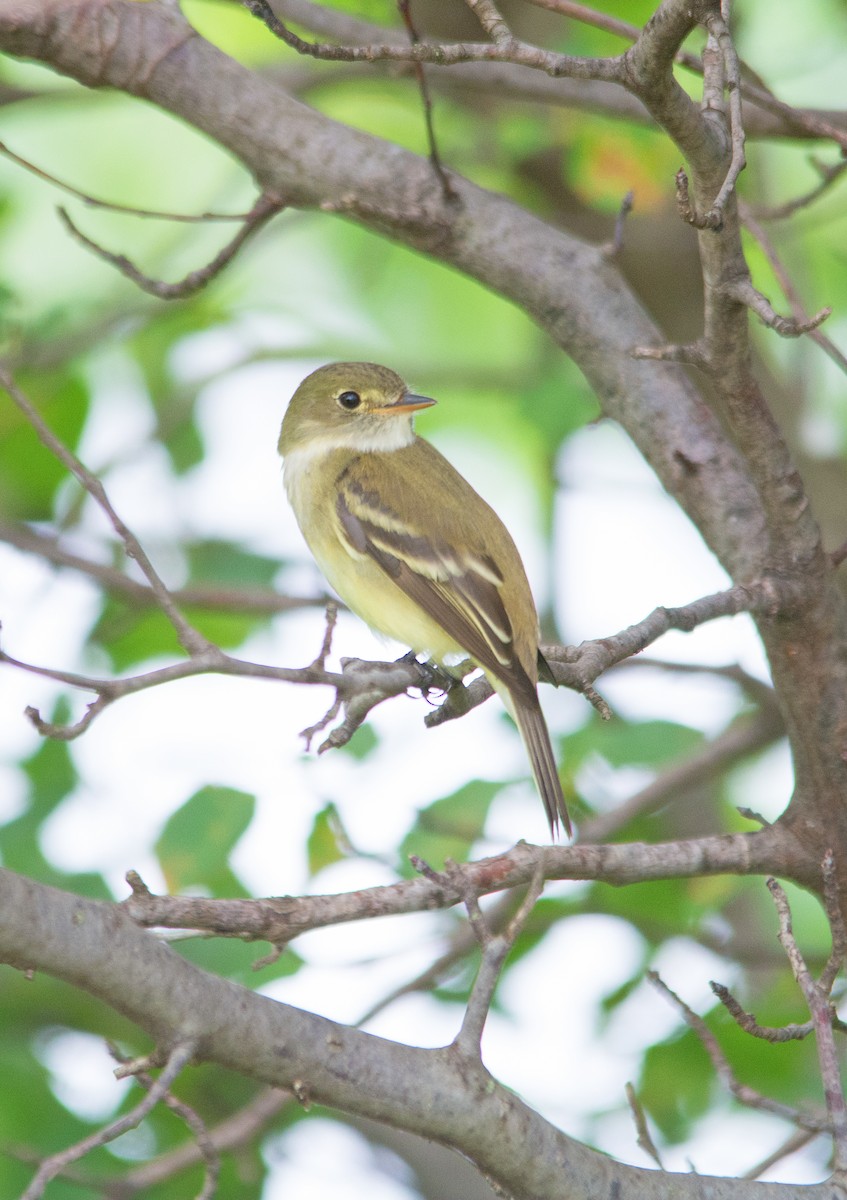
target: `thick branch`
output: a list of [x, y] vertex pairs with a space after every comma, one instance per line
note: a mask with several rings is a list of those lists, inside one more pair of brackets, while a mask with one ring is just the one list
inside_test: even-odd
[[[428, 1050], [399, 1045], [255, 994], [198, 969], [122, 916], [112, 905], [71, 896], [4, 871], [0, 875], [0, 906], [5, 915], [0, 934], [0, 958], [16, 967], [54, 975], [93, 994], [144, 1029], [160, 1045], [193, 1041], [198, 1056], [272, 1085], [304, 1089], [316, 1101], [418, 1133], [463, 1152], [515, 1200], [561, 1200], [564, 1178], [572, 1200], [619, 1194], [653, 1200], [788, 1200], [797, 1193], [793, 1186], [749, 1184], [691, 1174], [673, 1175], [620, 1166], [555, 1129], [499, 1084], [480, 1065], [450, 1048]], [[809, 1200], [831, 1200], [831, 1187], [823, 1184], [803, 1190]]]

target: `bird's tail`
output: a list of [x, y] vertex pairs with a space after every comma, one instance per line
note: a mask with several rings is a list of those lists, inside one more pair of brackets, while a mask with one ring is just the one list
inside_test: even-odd
[[517, 705], [513, 704], [513, 714], [523, 739], [528, 755], [533, 775], [550, 823], [551, 834], [554, 838], [558, 835], [560, 820], [568, 837], [573, 833], [564, 797], [549, 733], [538, 699], [532, 707], [524, 701]]

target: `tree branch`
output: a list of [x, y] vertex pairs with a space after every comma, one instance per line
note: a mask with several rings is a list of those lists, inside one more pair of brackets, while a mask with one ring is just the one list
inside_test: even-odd
[[341, 895], [268, 898], [261, 900], [216, 900], [152, 895], [134, 872], [128, 876], [134, 894], [121, 904], [135, 920], [148, 927], [204, 929], [220, 935], [263, 940], [279, 946], [309, 930], [364, 919], [451, 907], [468, 897], [485, 895], [531, 884], [542, 858], [544, 879], [601, 880], [615, 886], [674, 878], [724, 874], [766, 874], [774, 870], [811, 888], [821, 889], [820, 864], [811, 859], [787, 831], [776, 825], [750, 833], [716, 836], [675, 842], [541, 847], [520, 843], [504, 854], [455, 867], [449, 878], [437, 873]]
[[[790, 1200], [797, 1190], [792, 1186], [752, 1184], [691, 1174], [672, 1175], [621, 1166], [561, 1133], [499, 1084], [479, 1064], [451, 1049], [423, 1049], [393, 1043], [248, 991], [189, 964], [107, 904], [68, 895], [4, 871], [0, 873], [0, 905], [5, 915], [0, 932], [0, 959], [21, 969], [43, 971], [90, 992], [145, 1030], [157, 1044], [193, 1043], [197, 1057], [278, 1087], [306, 1086], [313, 1100], [414, 1132], [459, 1150], [516, 1200], [560, 1200], [564, 1175], [573, 1200], [617, 1193], [639, 1196], [645, 1188], [655, 1200], [773, 1200]], [[831, 1200], [830, 1185], [806, 1188], [808, 1200]]]

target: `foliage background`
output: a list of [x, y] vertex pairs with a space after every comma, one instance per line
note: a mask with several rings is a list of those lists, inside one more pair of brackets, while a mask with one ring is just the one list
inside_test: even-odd
[[[54, 214], [65, 202], [84, 231], [156, 276], [176, 278], [212, 257], [231, 229], [142, 219], [87, 208], [7, 160], [0, 160], [3, 334], [24, 386], [52, 426], [104, 480], [111, 498], [172, 585], [237, 583], [316, 598], [323, 588], [282, 500], [274, 444], [284, 402], [301, 376], [320, 361], [349, 358], [382, 360], [441, 401], [424, 429], [496, 504], [521, 541], [549, 638], [571, 642], [619, 629], [658, 604], [681, 603], [722, 585], [722, 573], [637, 462], [623, 435], [602, 424], [581, 374], [521, 312], [459, 275], [332, 216], [285, 212], [219, 278], [191, 301], [155, 302], [72, 241]], [[124, 871], [135, 867], [152, 888], [217, 896], [339, 891], [405, 876], [411, 851], [437, 865], [545, 836], [516, 737], [493, 705], [431, 733], [422, 731], [423, 702], [398, 700], [378, 711], [349, 747], [319, 760], [300, 754], [297, 731], [323, 712], [323, 692], [243, 680], [195, 679], [122, 701], [72, 745], [40, 739], [21, 711], [33, 703], [51, 720], [80, 715], [84, 699], [45, 680], [4, 669], [0, 697], [3, 865], [91, 897], [124, 897]], [[485, 1039], [486, 1065], [558, 1124], [623, 1160], [642, 1163], [621, 1086], [633, 1079], [669, 1165], [730, 1173], [765, 1155], [783, 1135], [771, 1118], [740, 1112], [718, 1087], [701, 1047], [642, 980], [646, 967], [658, 968], [699, 1012], [714, 1007], [708, 977], [741, 987], [763, 1024], [796, 1019], [797, 997], [762, 929], [776, 926], [760, 881], [717, 878], [613, 890], [600, 884], [551, 884], [508, 968]], [[672, 207], [676, 152], [659, 132], [590, 114], [438, 90], [435, 113], [441, 157], [461, 173], [598, 242], [610, 238], [622, 193], [636, 193], [622, 260], [628, 277], [674, 340], [699, 329], [697, 248]], [[10, 148], [89, 194], [125, 204], [180, 212], [247, 211], [255, 195], [248, 176], [224, 151], [168, 116], [129, 97], [85, 89], [36, 66], [3, 61], [2, 137]], [[103, 1035], [135, 1054], [137, 1033], [101, 1006], [63, 984], [2, 971], [0, 1064], [15, 1087], [0, 1090], [0, 1191], [16, 1195], [31, 1173], [21, 1155], [57, 1149], [129, 1103], [127, 1085], [111, 1082]], [[580, 821], [612, 808], [746, 710], [744, 691], [728, 681], [630, 669], [600, 685], [617, 712], [607, 727], [574, 695], [544, 693]], [[256, 947], [216, 940], [180, 944], [193, 961], [286, 1000], [351, 1023], [439, 956], [460, 918], [441, 913], [312, 933], [256, 972]], [[135, 673], [177, 652], [166, 621], [9, 545], [0, 546], [4, 649], [23, 660], [89, 673]], [[291, 1104], [261, 1142], [228, 1158], [222, 1196], [369, 1194], [393, 1200], [424, 1186], [405, 1166], [362, 1150], [371, 1143]], [[193, 0], [184, 9], [201, 33], [237, 59], [302, 86], [304, 99], [338, 119], [425, 153], [420, 99], [413, 80], [305, 66], [235, 5]], [[845, 379], [809, 342], [782, 342], [763, 330], [756, 342], [819, 514], [834, 536], [842, 517]], [[845, 6], [810, 0], [798, 25], [764, 0], [744, 0], [737, 12], [739, 50], [784, 100], [836, 107], [844, 102]], [[10, 405], [0, 403], [0, 522], [28, 522], [92, 560], [116, 562], [115, 542], [100, 516]], [[626, 838], [652, 840], [715, 828], [744, 829], [739, 802], [775, 818], [791, 793], [785, 749], [774, 743], [729, 775], [688, 790], [681, 802], [631, 823]], [[779, 229], [781, 251], [808, 306], [846, 310], [844, 185]], [[323, 636], [320, 607], [276, 617], [188, 610], [204, 633], [247, 658], [293, 666], [310, 661]], [[758, 1088], [794, 1105], [815, 1096], [811, 1046], [759, 1047], [714, 1011], [723, 1046]], [[471, 975], [473, 955], [437, 990], [397, 1000], [366, 1027], [429, 1046], [452, 1038]], [[805, 145], [753, 143], [742, 190], [749, 201], [776, 204], [815, 183]], [[664, 656], [764, 668], [744, 618], [661, 644]], [[183, 1133], [171, 1114], [161, 1113], [84, 1165], [106, 1174], [175, 1146]], [[245, 1080], [207, 1068], [188, 1073], [180, 1091], [213, 1123], [248, 1101], [255, 1089]], [[557, 23], [557, 45], [571, 53], [610, 53], [620, 42], [572, 22]], [[334, 653], [383, 658], [386, 649], [342, 613]], [[795, 923], [804, 948], [825, 948], [817, 904], [794, 888]], [[815, 1145], [778, 1175], [806, 1182], [825, 1172], [824, 1149]], [[777, 300], [779, 289], [759, 248], [748, 246], [756, 285]], [[157, 1198], [193, 1195], [197, 1180], [187, 1176], [145, 1193]], [[653, 5], [607, 3], [606, 10], [644, 21]], [[372, 3], [363, 16], [397, 22], [390, 3]], [[79, 1185], [57, 1181], [50, 1196], [79, 1196]], [[844, 318], [834, 317], [827, 332], [843, 344]], [[321, 1159], [344, 1164], [328, 1183]]]

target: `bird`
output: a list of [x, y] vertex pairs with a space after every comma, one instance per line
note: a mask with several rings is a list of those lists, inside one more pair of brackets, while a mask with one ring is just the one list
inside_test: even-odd
[[283, 416], [279, 442], [285, 491], [308, 547], [329, 584], [351, 610], [375, 630], [442, 664], [454, 655], [467, 656], [482, 669], [519, 728], [554, 839], [561, 824], [570, 836], [571, 826], [546, 722], [538, 699], [538, 674], [553, 682], [552, 672], [538, 650], [538, 616], [522, 561], [510, 533], [495, 512], [432, 444], [414, 433], [413, 415], [437, 401], [411, 392], [401, 377], [390, 368], [369, 362], [335, 362], [316, 369], [298, 385]]

